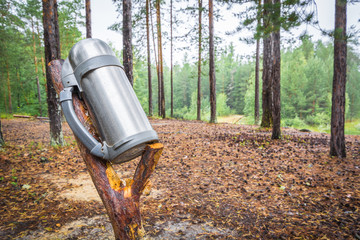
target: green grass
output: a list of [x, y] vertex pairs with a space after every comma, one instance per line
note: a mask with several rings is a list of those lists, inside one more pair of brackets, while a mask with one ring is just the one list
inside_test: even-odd
[[13, 119], [14, 118], [13, 115], [14, 114], [2, 113], [0, 115], [1, 120], [2, 119]]
[[[360, 135], [360, 119], [351, 121], [347, 121], [345, 124], [345, 135]], [[330, 124], [318, 125], [314, 126], [312, 125], [302, 124], [304, 125], [296, 126], [292, 126], [293, 128], [300, 129], [308, 129], [314, 132], [326, 133], [330, 134]]]
[[[247, 117], [240, 115], [231, 115], [229, 116], [224, 116], [218, 117], [218, 122], [221, 123], [227, 122], [228, 123], [233, 123], [249, 125], [253, 125], [255, 120], [251, 117]], [[326, 133], [330, 134], [330, 122], [329, 124], [313, 125], [304, 124], [302, 121], [297, 124], [289, 126], [290, 127], [297, 129], [307, 129], [312, 131], [313, 132]], [[345, 123], [345, 134], [348, 135], [360, 135], [360, 119], [359, 119], [351, 121], [352, 122], [348, 121]], [[284, 123], [284, 121], [281, 122]]]

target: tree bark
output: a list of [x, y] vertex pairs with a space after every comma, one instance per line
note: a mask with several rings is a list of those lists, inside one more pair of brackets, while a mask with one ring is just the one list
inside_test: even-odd
[[160, 107], [160, 115], [163, 119], [164, 118], [166, 117], [165, 106], [165, 98], [164, 85], [163, 66], [162, 44], [161, 22], [160, 5], [160, 0], [156, 0], [156, 9], [157, 23], [158, 43], [158, 51], [159, 63], [158, 61], [159, 69], [159, 77], [160, 81], [159, 83]]
[[90, 0], [85, 0], [86, 17], [86, 38], [92, 38], [91, 20], [91, 4]]
[[201, 48], [202, 38], [202, 0], [198, 0], [199, 14], [198, 25], [199, 29], [198, 36], [198, 73], [197, 96], [197, 120], [201, 120], [201, 60], [202, 46]]
[[147, 40], [147, 59], [148, 77], [148, 89], [149, 113], [148, 111], [149, 116], [151, 116], [153, 115], [152, 96], [152, 91], [151, 66], [150, 47], [150, 40], [149, 15], [149, 4], [150, 4], [149, 0], [146, 0], [146, 22]]
[[[255, 102], [254, 106], [255, 106], [254, 112], [254, 116], [255, 124], [258, 124], [259, 118], [259, 72], [260, 54], [260, 40], [259, 37], [256, 41], [256, 54], [255, 73]], [[257, 26], [260, 27], [261, 22], [260, 18], [261, 19], [259, 15], [258, 18]], [[261, 5], [261, 0], [258, 0], [258, 6], [260, 9]], [[258, 11], [260, 11], [259, 9]], [[259, 12], [258, 14], [260, 14]]]
[[345, 101], [346, 79], [347, 57], [347, 47], [346, 24], [347, 15], [346, 12], [346, 6], [347, 8], [346, 0], [336, 0], [335, 13], [335, 23], [334, 46], [334, 74], [333, 79], [332, 102], [331, 125], [330, 154], [330, 155], [334, 156], [338, 156], [340, 158], [346, 158], [346, 148], [344, 131], [345, 119]]
[[[46, 77], [45, 62], [44, 57], [45, 56], [41, 55], [41, 65], [43, 80], [46, 85], [46, 80], [45, 75]], [[41, 40], [44, 40], [42, 39], [41, 39], [40, 35], [40, 31], [38, 21], [36, 24], [37, 30], [38, 42], [38, 46], [40, 50], [42, 48], [42, 44]]]
[[[75, 137], [82, 156], [86, 165], [93, 182], [104, 205], [113, 227], [116, 240], [131, 239], [136, 239], [140, 238], [145, 234], [142, 226], [139, 204], [140, 197], [144, 189], [149, 182], [149, 178], [154, 171], [161, 154], [163, 147], [161, 143], [152, 144], [147, 146], [137, 167], [134, 174], [133, 179], [127, 179], [125, 186], [115, 172], [111, 164], [105, 160], [91, 155], [89, 150]], [[80, 121], [89, 132], [97, 139], [96, 130], [90, 118], [92, 114], [87, 112], [84, 102], [78, 98], [77, 94], [73, 94], [73, 103], [75, 111]], [[63, 89], [60, 76], [63, 60], [55, 60], [50, 63], [51, 75], [58, 93]]]
[[5, 145], [5, 142], [3, 136], [2, 131], [1, 118], [0, 121], [0, 148]]
[[123, 63], [125, 72], [131, 85], [133, 86], [133, 64], [132, 43], [132, 27], [131, 8], [132, 8], [131, 4], [131, 0], [123, 0], [123, 31], [122, 29], [123, 35]]
[[[262, 111], [263, 109], [261, 127], [271, 127], [272, 123], [272, 65], [272, 44], [271, 33], [264, 37], [263, 42], [263, 72], [262, 79], [263, 83], [262, 88]], [[264, 0], [263, 29], [269, 29], [271, 24], [270, 19], [270, 12], [269, 7], [273, 2], [270, 0]]]
[[34, 24], [32, 20], [31, 19], [32, 31], [33, 49], [34, 58], [35, 72], [36, 75], [37, 91], [39, 105], [39, 108], [40, 116], [42, 116], [42, 111], [41, 94], [40, 85], [39, 81], [38, 72], [38, 67], [36, 53], [36, 48], [35, 33]]
[[170, 72], [171, 72], [170, 76], [171, 80], [171, 117], [173, 117], [173, 18], [172, 14], [173, 10], [173, 0], [171, 0], [170, 3], [170, 39], [171, 45], [170, 56], [171, 68]]
[[11, 90], [10, 75], [8, 63], [6, 60], [7, 79], [7, 83], [8, 97], [8, 110], [11, 115], [12, 112], [12, 105]]
[[150, 10], [150, 14], [151, 28], [152, 36], [154, 51], [155, 62], [157, 75], [158, 85], [158, 116], [162, 115], [161, 114], [161, 106], [160, 101], [161, 103], [160, 96], [160, 85], [161, 87], [160, 81], [159, 66], [159, 62], [157, 56], [157, 50], [155, 41], [155, 37], [153, 25], [152, 12], [152, 7], [151, 0], [149, 4]]
[[61, 111], [58, 97], [55, 90], [53, 83], [51, 80], [51, 75], [50, 70], [48, 65], [50, 61], [61, 58], [60, 47], [60, 42], [58, 21], [57, 0], [42, 0], [43, 8], [43, 17], [44, 37], [46, 70], [47, 88], [47, 92], [48, 114], [50, 121], [50, 145], [64, 145], [63, 133], [62, 132]]
[[20, 68], [18, 65], [16, 68], [17, 84], [16, 82], [17, 88], [17, 105], [19, 109], [21, 105], [20, 103], [22, 101], [20, 100], [20, 96], [22, 96], [22, 90], [20, 78]]
[[210, 100], [210, 106], [211, 112], [210, 119], [210, 123], [215, 123], [216, 121], [216, 85], [215, 70], [214, 49], [214, 33], [213, 12], [213, 0], [209, 0], [209, 70]]
[[273, 25], [276, 30], [273, 34], [273, 63], [272, 67], [273, 93], [273, 103], [272, 116], [273, 120], [272, 139], [280, 139], [281, 137], [281, 88], [280, 79], [281, 81], [280, 70], [281, 59], [280, 52], [280, 25], [279, 21], [281, 12], [281, 5], [280, 0], [274, 0], [274, 12], [273, 14], [275, 18]]

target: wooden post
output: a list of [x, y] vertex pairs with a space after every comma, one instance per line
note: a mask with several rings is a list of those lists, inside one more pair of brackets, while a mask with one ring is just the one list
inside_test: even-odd
[[[89, 150], [75, 137], [82, 156], [84, 160], [90, 175], [106, 209], [115, 233], [116, 240], [125, 239], [139, 239], [143, 237], [144, 233], [141, 222], [141, 217], [139, 207], [139, 199], [144, 189], [149, 182], [149, 178], [154, 171], [163, 149], [163, 145], [158, 143], [147, 145], [135, 172], [133, 179], [127, 182], [125, 186], [115, 172], [110, 162], [100, 158], [91, 155]], [[87, 109], [84, 102], [78, 98], [77, 94], [73, 94], [73, 101], [74, 109], [80, 121], [89, 132], [97, 139], [96, 130], [89, 117], [92, 114], [87, 114]], [[64, 60], [54, 60], [49, 63], [49, 68], [51, 72], [51, 78], [58, 94], [63, 88], [61, 81], [61, 70]]]

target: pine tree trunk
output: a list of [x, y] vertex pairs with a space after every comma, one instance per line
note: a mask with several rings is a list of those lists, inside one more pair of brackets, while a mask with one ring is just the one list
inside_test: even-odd
[[332, 103], [331, 126], [330, 153], [330, 155], [334, 156], [338, 156], [340, 158], [346, 158], [346, 148], [344, 132], [345, 116], [345, 101], [346, 79], [347, 58], [346, 21], [347, 16], [346, 11], [346, 0], [336, 0], [335, 15], [335, 23], [334, 46], [334, 71], [333, 82]]
[[33, 46], [34, 62], [36, 78], [37, 87], [37, 91], [39, 107], [40, 116], [42, 116], [42, 111], [41, 94], [40, 85], [39, 81], [38, 72], [38, 67], [36, 53], [36, 49], [35, 32], [34, 25], [33, 21], [31, 21], [32, 29], [32, 34]]
[[[41, 62], [42, 74], [44, 82], [46, 85], [46, 80], [45, 75], [46, 77], [45, 62], [44, 57], [45, 56], [41, 55]], [[39, 25], [37, 22], [36, 26], [37, 28], [38, 44], [39, 49], [43, 48], [42, 47], [42, 41], [40, 40], [44, 40], [40, 38], [40, 34]]]
[[39, 104], [39, 108], [40, 116], [42, 116], [42, 107], [41, 96], [41, 92], [39, 78], [40, 77], [36, 76], [37, 90], [38, 100]]
[[254, 112], [254, 116], [255, 124], [257, 124], [259, 120], [259, 64], [260, 56], [259, 52], [260, 44], [260, 39], [257, 39], [256, 44], [256, 54], [255, 73], [255, 97]]
[[281, 58], [280, 53], [280, 27], [278, 23], [278, 19], [280, 19], [280, 13], [281, 9], [280, 0], [274, 0], [274, 4], [275, 8], [274, 10], [274, 14], [276, 18], [274, 26], [279, 29], [273, 33], [273, 64], [272, 68], [273, 90], [273, 103], [272, 116], [273, 120], [272, 139], [280, 139], [281, 137], [281, 95], [281, 89], [280, 78], [281, 80], [280, 71]]
[[151, 66], [150, 47], [150, 40], [149, 15], [149, 0], [146, 0], [146, 22], [147, 40], [147, 59], [148, 77], [148, 95], [149, 113], [148, 111], [149, 116], [151, 116], [153, 115], [152, 96], [152, 91]]
[[155, 40], [155, 35], [153, 26], [152, 13], [152, 9], [151, 0], [149, 4], [150, 10], [150, 15], [151, 27], [153, 43], [154, 51], [155, 62], [157, 74], [158, 86], [158, 116], [162, 115], [161, 114], [161, 106], [160, 101], [161, 103], [160, 96], [160, 85], [161, 87], [160, 81], [159, 66], [159, 62], [157, 56], [157, 50]]
[[62, 132], [61, 112], [59, 100], [52, 81], [51, 80], [51, 75], [50, 70], [48, 65], [50, 61], [61, 58], [60, 47], [60, 42], [58, 21], [57, 0], [43, 0], [43, 17], [44, 35], [45, 55], [46, 69], [47, 89], [47, 93], [48, 113], [50, 121], [50, 145], [64, 145], [63, 133]]
[[22, 90], [20, 78], [20, 67], [18, 67], [20, 66], [16, 67], [17, 85], [16, 83], [17, 87], [17, 105], [19, 109], [21, 105], [20, 102], [21, 104], [20, 96], [22, 96]]
[[9, 68], [8, 63], [6, 60], [7, 79], [7, 83], [8, 97], [8, 111], [11, 115], [12, 111], [12, 106], [11, 91], [10, 76]]
[[86, 38], [92, 38], [91, 20], [91, 4], [90, 0], [85, 0], [86, 17]]
[[158, 50], [159, 64], [158, 62], [159, 68], [159, 76], [160, 82], [159, 81], [160, 88], [159, 86], [160, 93], [159, 91], [160, 99], [160, 115], [163, 119], [164, 118], [166, 117], [165, 108], [165, 102], [164, 85], [163, 66], [162, 44], [161, 24], [160, 4], [160, 0], [156, 0], [156, 8], [157, 22], [158, 42]]
[[[256, 54], [255, 73], [255, 103], [254, 116], [255, 124], [258, 124], [259, 118], [259, 72], [260, 54], [260, 39], [257, 39], [256, 44]], [[258, 21], [257, 26], [260, 27], [261, 21], [260, 22], [260, 18], [258, 15]], [[258, 6], [260, 9], [261, 5], [261, 0], [258, 0]]]
[[[263, 72], [262, 79], [263, 83], [262, 88], [262, 111], [263, 109], [261, 127], [271, 127], [272, 123], [272, 65], [272, 38], [270, 33], [269, 35], [264, 37], [263, 42]], [[264, 4], [265, 8], [264, 10], [263, 25], [264, 29], [268, 29], [270, 26], [270, 12], [269, 7], [272, 2], [271, 0], [264, 0]]]
[[201, 120], [201, 57], [202, 49], [201, 45], [202, 35], [202, 0], [198, 0], [199, 13], [198, 26], [199, 30], [198, 35], [198, 72], [197, 93], [197, 120]]
[[173, 10], [173, 0], [171, 0], [170, 3], [170, 34], [171, 50], [170, 54], [171, 74], [171, 117], [173, 117], [173, 23], [172, 18], [173, 18], [172, 14]]
[[216, 121], [216, 86], [215, 69], [214, 48], [214, 33], [213, 12], [213, 0], [209, 0], [209, 70], [210, 100], [210, 106], [211, 112], [210, 119], [210, 123], [215, 123]]
[[3, 136], [2, 130], [1, 119], [0, 120], [0, 148], [5, 145], [5, 142]]
[[133, 86], [133, 64], [132, 45], [132, 25], [131, 10], [132, 6], [131, 5], [131, 0], [123, 0], [123, 53], [123, 63], [125, 72], [131, 85]]

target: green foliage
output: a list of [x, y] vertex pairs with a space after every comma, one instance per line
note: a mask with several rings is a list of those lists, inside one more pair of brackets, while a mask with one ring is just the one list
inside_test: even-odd
[[319, 112], [319, 113], [308, 115], [305, 120], [306, 123], [310, 125], [319, 125], [323, 124], [330, 123], [330, 115], [325, 112]]
[[[47, 115], [46, 92], [46, 81], [44, 72], [44, 51], [42, 21], [42, 5], [40, 0], [15, 1], [11, 0], [9, 1], [0, 1], [0, 11], [1, 15], [0, 26], [0, 83], [4, 86], [0, 90], [0, 112], [13, 113], [25, 113], [29, 115], [36, 115], [40, 116], [40, 106], [43, 115]], [[81, 11], [84, 7], [84, 0], [77, 0], [75, 1], [61, 1], [58, 8], [59, 14], [59, 23], [61, 42], [62, 57], [65, 58], [73, 44], [81, 39], [81, 32], [78, 28], [83, 25], [84, 16], [81, 15]], [[41, 107], [38, 100], [37, 77], [39, 80], [40, 86], [40, 91]], [[35, 59], [36, 58], [38, 70], [36, 74]]]
[[[26, 113], [26, 115], [40, 115], [36, 79], [39, 78], [43, 113], [47, 113], [46, 100], [45, 77], [42, 71], [43, 66], [40, 59], [43, 55], [41, 4], [41, 0], [30, 0], [26, 1], [0, 1], [0, 12], [2, 16], [0, 20], [0, 83], [4, 86], [0, 90], [0, 111], [3, 117], [4, 112], [10, 115], [10, 95], [13, 113]], [[282, 50], [281, 75], [281, 103], [282, 125], [303, 127], [317, 125], [325, 129], [329, 126], [331, 111], [331, 98], [333, 74], [333, 43], [313, 42], [309, 36], [302, 36], [300, 46], [292, 46]], [[216, 63], [217, 117], [232, 114], [246, 115], [242, 122], [253, 123], [254, 107], [254, 79], [255, 61], [251, 58], [243, 58], [235, 54], [235, 47], [231, 44], [224, 48], [216, 48]], [[197, 61], [186, 55], [181, 63], [173, 66], [174, 86], [174, 117], [185, 119], [196, 119], [197, 93]], [[84, 25], [84, 17], [80, 13], [84, 6], [82, 0], [59, 2], [59, 23], [61, 38], [62, 59], [66, 57], [73, 44], [82, 38], [80, 27]], [[360, 55], [349, 46], [348, 51], [347, 86], [346, 93], [346, 120], [353, 120], [360, 119]], [[148, 93], [147, 64], [144, 51], [145, 41], [141, 41], [142, 47], [134, 46], [134, 90], [144, 110], [148, 113]], [[208, 57], [204, 46], [202, 63], [201, 86], [201, 110], [202, 120], [207, 121], [210, 115], [209, 92], [209, 68]], [[155, 65], [153, 60], [152, 70], [153, 112], [156, 118], [158, 95], [158, 85]], [[165, 64], [164, 71], [166, 110], [170, 116], [170, 69]], [[297, 15], [291, 15], [292, 9], [287, 16], [296, 22]], [[37, 57], [38, 71], [36, 75], [34, 57]], [[260, 72], [260, 105], [261, 103], [261, 70]], [[121, 53], [116, 51], [117, 56], [121, 60]], [[284, 2], [290, 6], [292, 1]], [[356, 124], [352, 128], [356, 132]], [[206, 38], [205, 30], [203, 37]], [[35, 42], [35, 53], [33, 48]]]
[[305, 122], [297, 116], [293, 117], [295, 118], [286, 118], [282, 120], [282, 125], [287, 127], [290, 126], [298, 128], [301, 128], [305, 126]]
[[227, 98], [226, 94], [222, 93], [218, 94], [217, 95], [216, 101], [217, 111], [217, 115], [220, 116], [224, 116], [229, 115], [234, 113], [227, 104]]

